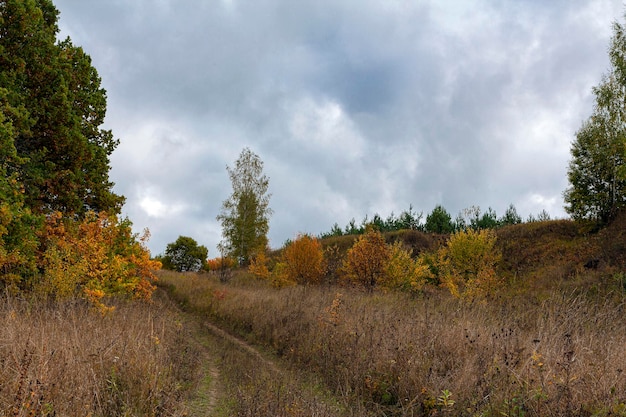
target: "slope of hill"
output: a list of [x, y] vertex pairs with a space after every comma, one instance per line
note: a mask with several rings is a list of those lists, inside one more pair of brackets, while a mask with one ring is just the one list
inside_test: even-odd
[[[502, 260], [498, 272], [509, 284], [519, 291], [554, 289], [582, 285], [611, 284], [626, 267], [626, 213], [621, 213], [611, 224], [599, 231], [588, 232], [582, 225], [570, 220], [556, 220], [518, 224], [496, 229], [497, 245], [502, 252]], [[402, 230], [383, 234], [388, 243], [399, 241], [415, 256], [436, 251], [446, 243], [448, 235], [428, 233], [414, 230]], [[322, 239], [323, 248], [335, 246], [342, 257], [359, 236], [345, 235]]]

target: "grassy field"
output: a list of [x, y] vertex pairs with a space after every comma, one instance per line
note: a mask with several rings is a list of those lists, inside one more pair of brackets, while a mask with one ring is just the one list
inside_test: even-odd
[[[426, 416], [446, 413], [459, 416], [595, 416], [626, 415], [626, 330], [624, 297], [614, 293], [610, 296], [577, 291], [541, 293], [541, 297], [505, 297], [480, 303], [468, 303], [455, 299], [443, 292], [436, 292], [416, 298], [394, 293], [376, 293], [372, 295], [353, 289], [333, 286], [274, 289], [243, 275], [226, 285], [220, 284], [215, 276], [162, 273], [161, 280], [181, 303], [190, 309], [246, 338], [249, 342], [270, 349], [294, 368], [311, 370], [329, 390], [343, 402], [371, 415]], [[263, 396], [258, 393], [250, 397], [263, 403]]]
[[[626, 416], [626, 273], [626, 223], [589, 235], [580, 232], [572, 222], [560, 221], [516, 226], [498, 230], [498, 241], [504, 257], [498, 271], [506, 285], [490, 298], [471, 301], [454, 298], [443, 288], [427, 287], [420, 295], [378, 290], [371, 292], [336, 283], [276, 288], [240, 269], [225, 284], [213, 273], [188, 274], [160, 271], [159, 288], [150, 303], [110, 299], [115, 311], [103, 315], [84, 301], [48, 301], [2, 294], [0, 304], [0, 416], [328, 416], [565, 416]], [[436, 249], [445, 239], [413, 232], [392, 234], [386, 238], [401, 241], [415, 253]], [[354, 237], [342, 237], [331, 242], [348, 247]]]
[[0, 416], [179, 416], [186, 415], [180, 405], [186, 393], [194, 383], [197, 355], [181, 316], [158, 300], [150, 304], [143, 302], [115, 302], [115, 311], [104, 316], [82, 301], [52, 302], [19, 299], [5, 295], [0, 300], [0, 320], [3, 324], [0, 330]]

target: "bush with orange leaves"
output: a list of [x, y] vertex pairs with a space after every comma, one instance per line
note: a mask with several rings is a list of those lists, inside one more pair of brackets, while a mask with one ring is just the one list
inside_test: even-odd
[[362, 285], [371, 292], [375, 288], [376, 284], [384, 278], [386, 265], [390, 257], [390, 251], [381, 233], [372, 228], [368, 228], [367, 232], [360, 237], [348, 251], [344, 263], [344, 270], [347, 278], [351, 281]]
[[260, 279], [269, 279], [271, 275], [270, 271], [267, 265], [268, 261], [265, 251], [257, 251], [251, 258], [250, 263], [248, 267], [248, 271], [255, 276]]
[[147, 229], [140, 238], [132, 233], [131, 224], [128, 220], [118, 221], [117, 217], [104, 214], [88, 213], [82, 221], [64, 217], [59, 212], [47, 216], [44, 229], [40, 233], [41, 250], [38, 261], [38, 265], [43, 274], [34, 287], [40, 293], [58, 298], [73, 296], [85, 297], [105, 312], [108, 308], [103, 301], [106, 296], [121, 295], [144, 299], [149, 299], [155, 288], [153, 282], [157, 280], [153, 272], [161, 268], [160, 262], [151, 260], [149, 250], [144, 246], [149, 236]]
[[282, 260], [285, 265], [285, 272], [288, 280], [293, 281], [299, 284], [317, 284], [321, 283], [325, 272], [324, 253], [319, 240], [306, 234], [299, 235], [295, 240], [289, 243], [285, 248], [282, 255]]
[[217, 258], [208, 259], [206, 263], [206, 268], [210, 271], [218, 271], [226, 269], [231, 269], [235, 267], [236, 263], [235, 259], [228, 257], [215, 257]]

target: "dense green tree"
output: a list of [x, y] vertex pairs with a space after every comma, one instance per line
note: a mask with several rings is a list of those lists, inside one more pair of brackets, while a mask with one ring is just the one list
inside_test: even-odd
[[474, 230], [493, 229], [498, 227], [498, 222], [496, 213], [490, 206], [487, 211], [482, 214], [475, 222], [472, 222], [471, 226]]
[[430, 214], [427, 215], [426, 220], [424, 227], [426, 232], [439, 233], [449, 233], [453, 232], [454, 228], [450, 215], [445, 209], [442, 205], [437, 205]]
[[217, 218], [221, 223], [223, 239], [220, 246], [228, 256], [238, 260], [241, 265], [246, 265], [257, 251], [264, 251], [268, 243], [267, 234], [269, 230], [269, 217], [272, 212], [269, 206], [270, 193], [268, 195], [269, 180], [267, 176], [263, 174], [263, 161], [247, 147], [241, 153], [235, 164], [235, 168], [227, 167], [232, 186], [232, 195], [223, 202], [221, 211]]
[[396, 221], [396, 225], [395, 230], [419, 230], [421, 227], [420, 222], [423, 216], [423, 212], [417, 213], [413, 211], [413, 207], [414, 206], [410, 205], [408, 210], [402, 212]]
[[181, 272], [196, 272], [201, 270], [207, 259], [208, 255], [208, 250], [205, 246], [199, 245], [192, 237], [179, 236], [175, 242], [168, 244], [164, 255], [161, 259], [164, 268], [170, 269]]
[[571, 148], [572, 158], [569, 165], [568, 174], [570, 186], [565, 192], [566, 211], [576, 220], [587, 220], [602, 224], [609, 222], [619, 210], [626, 206], [625, 144], [626, 140], [626, 39], [623, 26], [616, 22], [613, 28], [613, 35], [609, 50], [611, 70], [593, 90], [596, 100], [593, 112], [577, 133]]
[[503, 226], [510, 225], [518, 224], [522, 223], [522, 218], [518, 213], [514, 205], [510, 204], [506, 210], [504, 216], [498, 220], [499, 225]]
[[603, 224], [608, 222], [615, 214], [618, 209], [624, 206], [625, 200], [626, 183], [620, 173], [620, 169], [624, 163], [623, 149], [624, 145], [623, 133], [619, 134], [610, 134], [609, 123], [602, 115], [594, 114], [577, 133], [571, 149], [572, 158], [569, 165], [568, 176], [570, 186], [565, 193], [566, 211], [576, 220], [591, 220]]
[[19, 181], [18, 170], [23, 161], [18, 157], [14, 144], [16, 133], [8, 114], [14, 113], [6, 101], [7, 90], [0, 88], [0, 281], [7, 285], [15, 285], [25, 276], [31, 275], [36, 272], [35, 255], [38, 244], [36, 233], [42, 219], [31, 214], [29, 209], [24, 206], [23, 187]]
[[24, 187], [25, 204], [34, 211], [42, 213], [56, 211], [81, 215], [90, 210], [118, 213], [124, 198], [114, 194], [108, 176], [110, 167], [109, 157], [117, 144], [110, 131], [100, 129], [106, 110], [106, 93], [100, 86], [100, 79], [87, 54], [68, 39], [62, 42], [56, 41], [58, 12], [50, 0], [2, 0], [0, 4], [0, 86], [5, 89], [4, 99], [12, 110], [5, 114], [14, 129], [14, 146], [22, 163], [14, 167]]

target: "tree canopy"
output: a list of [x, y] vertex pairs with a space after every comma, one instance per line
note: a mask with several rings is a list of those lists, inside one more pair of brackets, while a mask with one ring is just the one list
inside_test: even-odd
[[426, 232], [443, 233], [450, 233], [454, 230], [454, 226], [452, 222], [450, 214], [446, 211], [444, 207], [438, 204], [428, 216], [427, 214], [425, 225], [424, 227]]
[[624, 166], [626, 133], [626, 40], [623, 26], [615, 21], [613, 28], [613, 35], [609, 50], [611, 70], [593, 90], [596, 100], [592, 115], [583, 124], [577, 133], [571, 148], [572, 157], [568, 170], [569, 187], [564, 194], [566, 205], [565, 210], [576, 220], [588, 220], [602, 224], [609, 222], [619, 210], [626, 206], [626, 174]]
[[0, 4], [0, 78], [3, 124], [9, 129], [16, 155], [4, 168], [19, 177], [24, 191], [25, 204], [36, 212], [49, 213], [55, 211], [82, 215], [89, 211], [119, 213], [124, 198], [113, 193], [113, 184], [109, 179], [109, 157], [118, 143], [109, 131], [101, 129], [106, 111], [106, 95], [97, 72], [91, 63], [91, 59], [80, 47], [74, 46], [69, 38], [61, 42], [56, 41], [58, 12], [50, 0], [2, 0]]
[[269, 217], [272, 212], [268, 205], [271, 196], [268, 192], [269, 180], [267, 176], [263, 174], [263, 161], [252, 151], [248, 148], [244, 148], [236, 162], [234, 168], [227, 167], [232, 186], [232, 193], [228, 199], [223, 202], [221, 211], [217, 218], [221, 223], [223, 240], [219, 245], [227, 255], [238, 260], [240, 264], [247, 264], [254, 253], [265, 250], [268, 243], [267, 234], [269, 230]]
[[199, 245], [193, 238], [184, 236], [179, 236], [175, 242], [168, 244], [166, 249], [165, 254], [161, 260], [164, 267], [181, 272], [196, 272], [202, 269], [207, 260], [208, 254], [208, 250], [204, 245]]
[[152, 271], [160, 267], [159, 263], [151, 260], [145, 242], [149, 235], [147, 230], [141, 238], [132, 233], [130, 221], [117, 219], [124, 199], [112, 191], [113, 183], [109, 180], [110, 156], [118, 143], [110, 131], [101, 128], [106, 112], [106, 94], [89, 56], [68, 39], [58, 42], [58, 11], [50, 0], [0, 0], [0, 282], [6, 290], [40, 292], [53, 297], [81, 296], [108, 310], [100, 300], [107, 296], [121, 293], [147, 299], [154, 289]]

